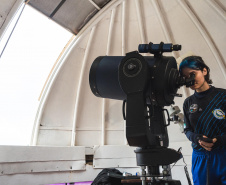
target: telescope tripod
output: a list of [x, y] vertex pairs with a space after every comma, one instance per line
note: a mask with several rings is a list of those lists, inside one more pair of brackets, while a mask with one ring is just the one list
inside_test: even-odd
[[[179, 160], [182, 156], [180, 152], [176, 151], [173, 149], [168, 148], [159, 146], [160, 147], [144, 148], [138, 148], [135, 150], [137, 162], [137, 165], [141, 167], [141, 170], [140, 181], [134, 180], [126, 181], [129, 183], [123, 183], [124, 185], [129, 184], [133, 185], [137, 184], [148, 185], [181, 185], [180, 181], [176, 180], [172, 180], [171, 176], [170, 167], [169, 165]], [[163, 171], [160, 174], [160, 166], [162, 166]], [[162, 177], [161, 179], [159, 178]]]

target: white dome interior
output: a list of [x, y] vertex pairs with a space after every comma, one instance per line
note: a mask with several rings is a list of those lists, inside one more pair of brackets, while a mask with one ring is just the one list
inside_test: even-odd
[[[83, 4], [78, 1], [73, 5], [84, 7], [86, 2], [97, 9], [90, 20], [79, 29], [83, 20], [87, 17], [83, 16], [73, 25], [69, 24], [70, 14], [66, 12], [68, 8], [61, 6], [60, 11], [55, 13], [52, 19], [62, 25], [71, 30], [76, 35], [68, 46], [53, 70], [42, 94], [34, 125], [33, 133], [30, 145], [44, 147], [70, 147], [81, 146], [78, 151], [84, 150], [84, 155], [94, 155], [93, 163], [92, 167], [82, 167], [77, 169], [86, 170], [88, 174], [91, 169], [98, 169], [94, 174], [100, 169], [108, 167], [130, 168], [136, 171], [135, 155], [132, 148], [128, 147], [125, 135], [125, 122], [122, 116], [122, 101], [98, 98], [93, 95], [89, 86], [89, 73], [90, 67], [95, 58], [99, 56], [123, 56], [128, 52], [136, 50], [139, 44], [152, 42], [157, 43], [161, 42], [178, 44], [182, 44], [182, 50], [162, 55], [174, 56], [179, 63], [183, 57], [192, 54], [201, 56], [211, 70], [211, 78], [215, 87], [226, 88], [226, 55], [225, 51], [226, 45], [226, 16], [225, 12], [226, 6], [226, 1], [222, 0], [202, 0], [198, 1], [194, 0], [173, 0], [169, 1], [163, 0], [111, 0], [104, 7], [95, 6], [99, 3], [94, 4], [87, 1]], [[178, 125], [172, 123], [168, 128], [170, 148], [177, 149], [182, 146], [186, 162], [190, 168], [191, 162], [191, 146], [185, 135], [181, 132]], [[183, 162], [180, 161], [172, 171], [173, 178], [181, 180], [182, 184], [186, 184], [186, 178], [182, 168]], [[179, 93], [184, 94], [182, 98], [175, 97], [175, 105], [179, 106], [181, 110], [185, 98], [193, 93], [190, 89], [180, 88]], [[40, 7], [36, 8], [38, 1], [30, 0], [29, 4], [46, 15], [47, 10], [39, 8], [49, 6], [42, 4], [46, 1], [40, 1]], [[15, 6], [15, 2], [19, 5], [22, 1], [13, 1], [11, 2], [4, 2], [6, 8]], [[6, 26], [4, 20], [0, 22], [1, 28], [1, 36]], [[67, 171], [66, 169], [62, 172], [53, 172], [56, 176]], [[48, 1], [50, 7], [57, 1]], [[61, 17], [62, 13], [66, 14], [66, 21]], [[85, 175], [81, 175], [80, 179], [84, 179]], [[63, 180], [69, 180], [65, 175]], [[93, 12], [93, 8], [90, 7], [89, 11]], [[50, 183], [47, 179], [44, 183]]]

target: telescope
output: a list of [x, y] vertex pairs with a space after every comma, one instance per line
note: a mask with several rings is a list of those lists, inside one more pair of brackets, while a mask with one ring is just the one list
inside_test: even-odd
[[[90, 69], [89, 79], [90, 87], [94, 95], [98, 97], [119, 100], [123, 100], [123, 116], [126, 121], [126, 137], [129, 145], [137, 147], [135, 151], [136, 155], [137, 165], [142, 167], [142, 174], [141, 176], [142, 184], [145, 184], [146, 178], [151, 177], [153, 185], [156, 184], [165, 184], [164, 180], [158, 180], [158, 177], [165, 177], [169, 174], [165, 167], [177, 161], [181, 158], [182, 154], [176, 150], [168, 148], [169, 142], [167, 128], [170, 124], [169, 112], [163, 107], [173, 104], [175, 96], [182, 96], [176, 93], [180, 87], [184, 85], [188, 87], [194, 85], [194, 75], [192, 75], [187, 79], [180, 75], [178, 70], [176, 61], [174, 57], [161, 55], [165, 52], [169, 52], [181, 50], [181, 45], [165, 44], [162, 42], [159, 44], [154, 44], [150, 42], [149, 44], [140, 44], [138, 47], [138, 51], [133, 51], [126, 54], [126, 56], [100, 56], [95, 59]], [[166, 181], [170, 184], [180, 184], [180, 181]], [[139, 53], [150, 53], [155, 56], [143, 56]], [[166, 170], [161, 175], [159, 169], [160, 165]], [[165, 117], [165, 112], [168, 116], [167, 123]]]

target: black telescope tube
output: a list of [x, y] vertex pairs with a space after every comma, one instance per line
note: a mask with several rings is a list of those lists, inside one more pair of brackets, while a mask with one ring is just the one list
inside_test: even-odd
[[[98, 97], [113, 99], [120, 100], [124, 100], [126, 99], [126, 95], [122, 89], [120, 85], [118, 73], [119, 69], [118, 69], [121, 62], [124, 57], [125, 56], [100, 56], [95, 59], [90, 69], [89, 80], [91, 90], [94, 95]], [[154, 63], [156, 59], [152, 56], [148, 56], [144, 58], [148, 63], [149, 68], [153, 67]]]
[[121, 61], [124, 57], [125, 56], [101, 56], [97, 58], [96, 58], [93, 63], [90, 69], [90, 73], [89, 77], [90, 87], [94, 95], [98, 97], [107, 98], [111, 99], [124, 100], [126, 99], [126, 95], [121, 88], [120, 85], [118, 77], [118, 68]]

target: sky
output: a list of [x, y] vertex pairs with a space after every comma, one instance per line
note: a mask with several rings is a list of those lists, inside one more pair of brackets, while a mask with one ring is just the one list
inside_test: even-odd
[[[49, 19], [28, 5], [26, 5], [20, 18], [8, 43], [0, 59], [0, 145], [29, 145], [32, 131], [37, 110], [39, 103], [38, 99], [40, 95], [45, 82], [50, 72], [60, 53], [72, 36], [72, 34], [62, 27]], [[4, 38], [6, 41], [11, 30], [7, 33], [3, 37], [1, 44], [4, 43]], [[0, 45], [0, 54], [2, 51], [3, 45]]]

